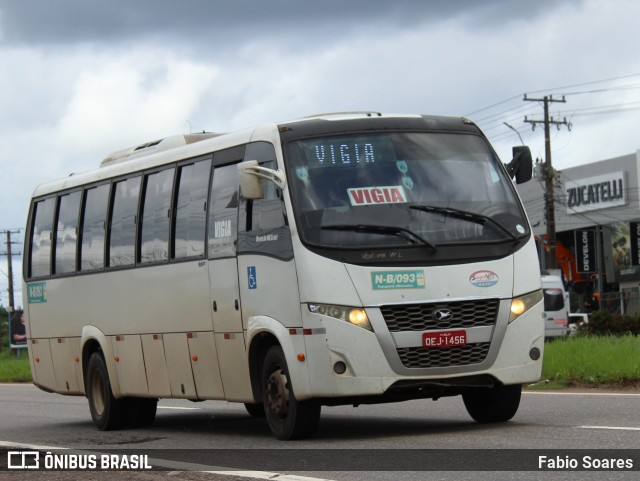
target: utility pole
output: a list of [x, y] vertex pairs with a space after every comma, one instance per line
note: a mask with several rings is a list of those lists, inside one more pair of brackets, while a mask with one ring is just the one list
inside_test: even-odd
[[9, 304], [8, 311], [12, 311], [15, 309], [14, 292], [13, 277], [12, 258], [13, 254], [11, 248], [11, 244], [17, 244], [17, 242], [11, 242], [11, 234], [19, 234], [20, 230], [6, 230], [0, 232], [6, 234], [6, 253], [0, 253], [0, 255], [7, 255], [8, 270], [7, 274], [8, 278], [8, 292]]
[[544, 108], [544, 120], [530, 120], [525, 115], [524, 122], [532, 124], [532, 128], [534, 131], [537, 124], [544, 124], [545, 138], [545, 162], [543, 172], [545, 183], [545, 216], [547, 227], [547, 240], [548, 250], [546, 266], [552, 269], [557, 268], [556, 249], [555, 203], [554, 200], [554, 181], [556, 176], [552, 164], [551, 156], [550, 125], [556, 125], [559, 130], [562, 125], [566, 125], [569, 130], [571, 129], [571, 124], [567, 122], [566, 117], [562, 121], [558, 121], [549, 116], [549, 104], [553, 102], [566, 102], [564, 95], [561, 99], [554, 99], [552, 95], [541, 98], [528, 98], [525, 93], [523, 101], [530, 101], [543, 102]]

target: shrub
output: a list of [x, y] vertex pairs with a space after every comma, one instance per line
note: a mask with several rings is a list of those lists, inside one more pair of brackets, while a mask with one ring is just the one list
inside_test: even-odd
[[636, 336], [640, 334], [640, 317], [636, 315], [618, 314], [610, 312], [606, 310], [598, 310], [590, 314], [588, 329], [587, 330], [589, 334], [600, 335], [619, 335], [632, 334]]

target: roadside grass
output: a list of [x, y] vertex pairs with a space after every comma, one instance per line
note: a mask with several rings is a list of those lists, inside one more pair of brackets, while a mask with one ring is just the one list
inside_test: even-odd
[[32, 379], [27, 351], [26, 349], [20, 349], [20, 353], [18, 357], [6, 347], [4, 345], [1, 352], [0, 350], [0, 382], [31, 382]]
[[[527, 387], [531, 389], [555, 389], [574, 386], [585, 387], [630, 387], [640, 389], [640, 336], [627, 335], [623, 336], [586, 336], [578, 336], [546, 342], [541, 382]], [[27, 352], [23, 349], [18, 357], [7, 348], [3, 346], [0, 356], [0, 382], [31, 382], [31, 374]]]
[[545, 347], [542, 377], [543, 381], [534, 386], [544, 388], [573, 386], [598, 387], [606, 386], [621, 387], [640, 387], [640, 336], [626, 335], [624, 336], [578, 336], [546, 342]]

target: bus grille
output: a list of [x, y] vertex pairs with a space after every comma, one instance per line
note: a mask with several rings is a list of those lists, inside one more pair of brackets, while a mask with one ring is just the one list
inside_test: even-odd
[[[437, 303], [381, 306], [381, 311], [390, 332], [413, 331], [420, 331], [438, 329], [467, 328], [496, 325], [499, 303], [499, 299], [489, 299], [485, 300], [478, 300]], [[452, 314], [448, 319], [438, 320], [438, 311], [449, 310]]]
[[427, 349], [421, 347], [405, 348], [399, 348], [397, 351], [404, 366], [408, 368], [430, 368], [454, 366], [462, 366], [482, 363], [486, 357], [490, 347], [490, 342], [455, 347]]

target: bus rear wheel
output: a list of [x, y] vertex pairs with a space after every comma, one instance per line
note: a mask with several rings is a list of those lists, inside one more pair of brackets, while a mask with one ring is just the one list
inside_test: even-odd
[[491, 388], [478, 388], [472, 389], [462, 394], [463, 400], [466, 408], [470, 416], [478, 423], [497, 423], [509, 421], [516, 413], [518, 409], [521, 397], [522, 385], [510, 385]]
[[285, 357], [282, 349], [278, 346], [274, 346], [269, 349], [264, 359], [261, 380], [262, 396], [267, 421], [270, 428], [275, 437], [281, 440], [303, 439], [312, 436], [315, 432], [319, 422], [321, 405], [313, 400], [299, 401], [295, 398]]
[[94, 423], [99, 430], [113, 430], [122, 427], [126, 419], [126, 403], [124, 399], [115, 399], [112, 393], [107, 368], [103, 355], [99, 352], [95, 352], [91, 356], [87, 366], [86, 385], [86, 392], [89, 404], [91, 415]]

